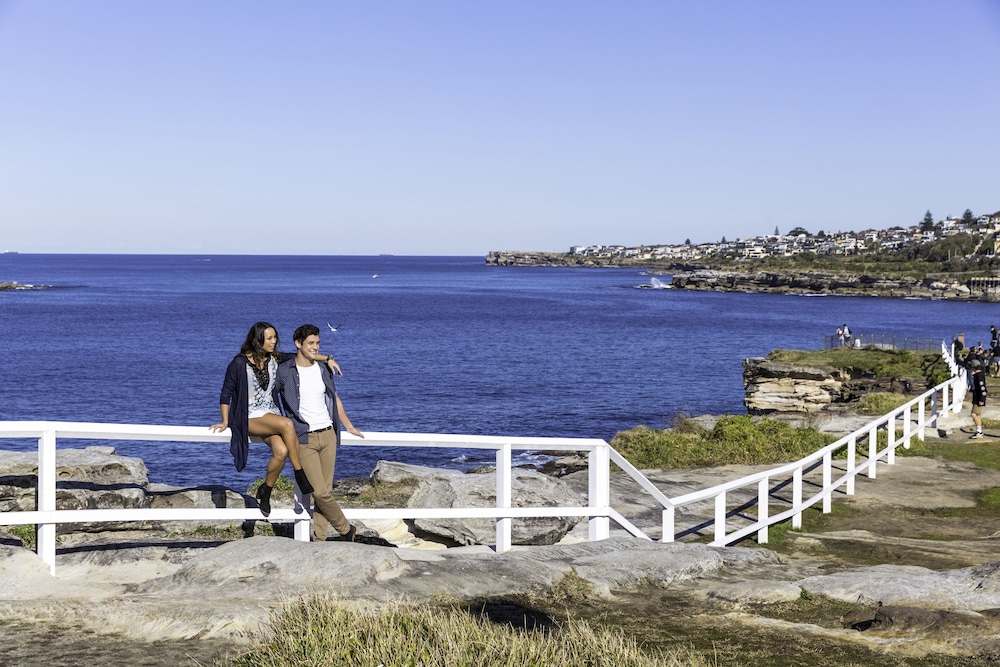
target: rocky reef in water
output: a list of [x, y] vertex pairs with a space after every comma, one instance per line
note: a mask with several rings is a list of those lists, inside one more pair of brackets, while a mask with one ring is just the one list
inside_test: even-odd
[[14, 281], [9, 281], [5, 282], [0, 282], [0, 291], [25, 290], [37, 290], [46, 289], [51, 286], [41, 285], [24, 284]]
[[951, 281], [902, 277], [890, 277], [867, 274], [844, 274], [814, 271], [775, 270], [739, 271], [708, 269], [700, 269], [672, 274], [671, 286], [676, 289], [797, 294], [857, 295], [953, 299], [967, 300], [972, 299], [1000, 301], [1000, 293], [996, 290], [972, 290], [968, 284]]

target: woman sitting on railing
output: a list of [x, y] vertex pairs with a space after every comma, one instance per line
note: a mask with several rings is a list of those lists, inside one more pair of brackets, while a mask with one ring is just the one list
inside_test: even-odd
[[[220, 396], [221, 422], [210, 427], [213, 432], [231, 428], [231, 451], [237, 471], [242, 471], [247, 462], [249, 436], [261, 437], [270, 448], [272, 454], [267, 466], [265, 480], [258, 488], [256, 498], [262, 513], [266, 516], [270, 513], [270, 495], [287, 457], [291, 459], [295, 480], [303, 493], [312, 493], [313, 489], [301, 467], [298, 440], [291, 420], [281, 415], [278, 408], [279, 400], [276, 380], [278, 364], [296, 355], [277, 352], [278, 336], [275, 328], [267, 322], [257, 322], [251, 327], [241, 348], [227, 368]], [[340, 373], [340, 369], [331, 355], [325, 359], [334, 373]]]

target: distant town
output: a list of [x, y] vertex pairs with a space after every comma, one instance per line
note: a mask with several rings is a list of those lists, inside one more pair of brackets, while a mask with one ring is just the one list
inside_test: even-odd
[[980, 236], [982, 244], [989, 243], [989, 254], [1000, 254], [1000, 211], [989, 215], [974, 216], [968, 209], [962, 217], [948, 217], [936, 222], [929, 210], [921, 224], [905, 228], [896, 226], [887, 229], [829, 233], [821, 231], [814, 235], [799, 226], [782, 235], [776, 229], [774, 234], [727, 241], [724, 236], [719, 242], [694, 244], [688, 240], [678, 245], [650, 245], [631, 247], [616, 245], [571, 246], [568, 254], [580, 257], [605, 258], [674, 262], [701, 261], [725, 256], [737, 259], [760, 259], [770, 257], [790, 257], [806, 253], [821, 255], [861, 255], [899, 251], [911, 245], [928, 243], [962, 233]]

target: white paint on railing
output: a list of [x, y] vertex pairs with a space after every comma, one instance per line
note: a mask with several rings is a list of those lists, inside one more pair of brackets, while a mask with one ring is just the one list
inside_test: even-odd
[[[793, 529], [802, 527], [802, 511], [820, 502], [824, 513], [832, 511], [832, 494], [842, 487], [847, 495], [855, 494], [855, 477], [862, 473], [875, 480], [878, 460], [893, 464], [897, 445], [909, 447], [911, 436], [923, 439], [926, 426], [938, 426], [939, 407], [959, 413], [966, 388], [964, 370], [956, 364], [944, 344], [941, 349], [953, 377], [898, 408], [800, 460], [709, 488], [670, 498], [602, 439], [475, 436], [452, 434], [366, 433], [365, 440], [344, 433], [342, 445], [368, 447], [409, 447], [491, 449], [496, 452], [496, 508], [456, 508], [344, 509], [347, 519], [493, 518], [496, 522], [496, 548], [499, 553], [512, 548], [512, 519], [546, 517], [589, 517], [588, 539], [599, 540], [609, 537], [611, 519], [635, 537], [652, 539], [610, 506], [610, 465], [613, 461], [662, 507], [662, 542], [674, 542], [677, 533], [675, 508], [712, 500], [714, 509], [712, 545], [726, 546], [756, 533], [758, 543], [767, 543], [769, 526], [791, 519]], [[229, 432], [213, 433], [203, 427], [55, 422], [0, 422], [0, 438], [38, 438], [39, 467], [37, 487], [37, 510], [4, 512], [0, 524], [37, 526], [37, 552], [54, 574], [57, 524], [77, 522], [266, 520], [256, 508], [76, 510], [56, 510], [56, 444], [58, 438], [229, 443]], [[512, 450], [587, 452], [589, 464], [587, 507], [512, 507]], [[756, 485], [758, 520], [727, 534], [727, 499], [731, 491]], [[312, 522], [306, 506], [308, 499], [297, 487], [293, 509], [274, 509], [266, 521], [293, 522], [295, 539], [308, 541]], [[790, 509], [770, 515], [771, 481], [788, 479], [792, 480]], [[804, 474], [821, 467], [821, 490], [809, 498], [803, 498]], [[846, 471], [833, 480], [833, 454], [846, 449]], [[867, 460], [857, 462], [857, 443], [866, 434], [868, 439]], [[878, 430], [886, 429], [886, 449], [878, 451]], [[896, 417], [902, 421], [902, 438], [896, 438]], [[930, 415], [925, 412], [925, 401], [930, 403]], [[915, 425], [913, 421], [913, 406], [917, 406]]]

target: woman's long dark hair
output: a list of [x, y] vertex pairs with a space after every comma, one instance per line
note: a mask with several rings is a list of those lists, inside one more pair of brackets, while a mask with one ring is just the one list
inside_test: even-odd
[[250, 329], [245, 340], [240, 349], [240, 354], [249, 354], [254, 365], [256, 366], [270, 355], [264, 351], [263, 346], [266, 330], [270, 328], [275, 330], [276, 340], [275, 352], [277, 349], [277, 329], [269, 323], [261, 321], [255, 323]]

